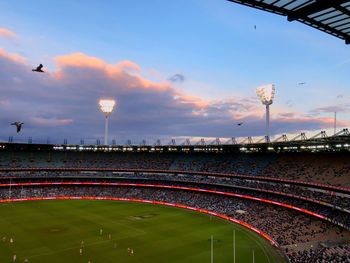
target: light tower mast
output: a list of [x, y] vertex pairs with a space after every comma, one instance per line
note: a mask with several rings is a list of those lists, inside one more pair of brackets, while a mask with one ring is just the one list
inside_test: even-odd
[[273, 84], [267, 84], [269, 85], [264, 85], [259, 87], [256, 89], [256, 93], [260, 100], [261, 100], [262, 104], [266, 106], [266, 142], [269, 142], [270, 140], [270, 133], [269, 129], [270, 121], [270, 106], [273, 102], [274, 97], [275, 93], [275, 85]]
[[100, 109], [104, 115], [105, 117], [105, 130], [104, 141], [104, 145], [108, 145], [108, 119], [111, 114], [113, 111], [116, 104], [116, 101], [113, 99], [100, 99], [99, 101], [99, 105]]

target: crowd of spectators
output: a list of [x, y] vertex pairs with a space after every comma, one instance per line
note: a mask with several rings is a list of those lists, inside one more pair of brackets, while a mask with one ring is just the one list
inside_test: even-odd
[[324, 263], [345, 263], [350, 262], [350, 244], [345, 244], [329, 247], [320, 248], [319, 250], [306, 250], [302, 251], [294, 252], [289, 255], [290, 261], [292, 263], [303, 263], [307, 262]]
[[[34, 187], [13, 187], [10, 194], [10, 198], [39, 197], [74, 196], [117, 197], [169, 202], [170, 203], [178, 203], [189, 206], [203, 209], [228, 215], [235, 218], [243, 221], [266, 233], [276, 241], [281, 247], [292, 263], [303, 262], [349, 262], [349, 250], [350, 232], [342, 228], [336, 226], [329, 222], [317, 219], [290, 209], [256, 201], [218, 195], [179, 190], [159, 189], [127, 187], [97, 186], [49, 186], [43, 187], [38, 186]], [[9, 199], [9, 189], [5, 188], [0, 188], [0, 199]], [[342, 250], [342, 254], [336, 253]], [[333, 244], [327, 246], [324, 244]]]
[[[123, 173], [101, 172], [58, 172], [37, 171], [33, 172], [16, 172], [6, 173], [7, 176], [11, 175], [22, 181], [57, 181], [61, 180], [65, 181], [69, 180], [82, 181], [87, 180], [98, 181], [133, 182], [185, 186], [229, 192], [240, 194], [249, 195], [266, 199], [285, 203], [309, 210], [316, 213], [323, 215], [340, 224], [347, 225], [350, 229], [350, 215], [349, 211], [350, 205], [350, 198], [347, 196], [339, 196], [333, 193], [298, 186], [244, 179], [182, 174], [178, 175], [170, 174], [138, 173]], [[0, 177], [0, 181], [4, 183], [10, 183], [10, 179], [5, 180]]]
[[263, 171], [263, 175], [267, 176], [288, 178], [294, 180], [300, 180], [325, 184], [350, 187], [350, 179], [349, 181], [350, 172], [349, 153], [337, 154], [326, 153], [314, 154], [301, 154], [293, 153], [295, 154], [281, 155], [279, 156], [278, 161], [269, 166]]
[[350, 187], [350, 168], [349, 155], [346, 153], [295, 153], [273, 154], [239, 154], [193, 153], [189, 154], [183, 153], [148, 153], [142, 152], [138, 153], [124, 152], [126, 153], [114, 152], [79, 152], [69, 151], [65, 152], [61, 151], [39, 152], [6, 151], [1, 153], [0, 158], [0, 167], [82, 167], [89, 168], [93, 167], [106, 168], [127, 168], [173, 170], [214, 172], [223, 173], [241, 174], [255, 176], [263, 176], [312, 182], [332, 185], [337, 186]]
[[178, 175], [170, 174], [138, 173], [134, 175], [120, 173], [119, 176], [144, 179], [143, 178], [158, 180], [177, 181], [194, 182], [235, 186], [247, 188], [258, 189], [267, 191], [283, 193], [324, 202], [334, 207], [336, 207], [350, 211], [350, 194], [346, 195], [344, 194], [340, 195], [336, 193], [318, 189], [290, 184], [272, 182], [230, 177], [207, 176], [199, 175], [188, 175], [184, 174]]

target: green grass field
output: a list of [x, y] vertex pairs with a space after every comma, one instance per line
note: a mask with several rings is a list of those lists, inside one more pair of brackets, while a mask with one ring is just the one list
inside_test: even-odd
[[[206, 215], [178, 208], [147, 204], [109, 201], [66, 200], [68, 201], [35, 201], [0, 205], [0, 263], [12, 262], [12, 255], [17, 254], [17, 262], [23, 262], [26, 257], [30, 263], [87, 263], [90, 259], [92, 263], [118, 263], [122, 262], [153, 263], [167, 262], [196, 263], [210, 262], [210, 236], [214, 234], [214, 262], [233, 262], [233, 230], [236, 230], [236, 263], [252, 262], [252, 250], [255, 250], [255, 263], [274, 263], [285, 262], [268, 242], [256, 234], [242, 227], [224, 220]], [[79, 252], [82, 239], [84, 241], [83, 256]], [[133, 256], [128, 253], [127, 248], [131, 248], [135, 251]], [[12, 236], [14, 243], [8, 242]], [[99, 235], [102, 228], [103, 234]]]

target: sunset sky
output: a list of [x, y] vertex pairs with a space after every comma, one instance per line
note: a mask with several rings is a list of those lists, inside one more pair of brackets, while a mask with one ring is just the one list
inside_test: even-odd
[[[297, 22], [287, 22], [286, 18], [221, 0], [125, 1], [41, 1], [28, 1], [0, 1], [0, 140], [5, 141], [12, 135], [17, 142], [31, 137], [36, 141], [63, 142], [64, 137], [71, 143], [78, 143], [82, 137], [88, 143], [103, 138], [104, 120], [97, 103], [99, 98], [116, 98], [118, 105], [110, 120], [110, 139], [122, 143], [130, 139], [136, 144], [144, 139], [151, 144], [159, 138], [164, 144], [174, 137], [180, 142], [187, 138], [194, 140], [199, 138], [263, 136], [265, 131], [264, 120], [264, 108], [256, 96], [255, 89], [259, 86], [270, 83], [276, 84], [275, 101], [271, 108], [271, 134], [310, 132], [333, 127], [333, 111], [338, 111], [338, 127], [348, 127], [350, 123], [350, 45], [345, 45], [344, 41]], [[14, 121], [21, 121], [25, 123], [21, 134], [16, 135], [14, 127], [9, 124]], [[40, 63], [44, 64], [47, 73], [41, 74], [30, 71]], [[237, 127], [237, 122], [243, 122], [243, 126]]]

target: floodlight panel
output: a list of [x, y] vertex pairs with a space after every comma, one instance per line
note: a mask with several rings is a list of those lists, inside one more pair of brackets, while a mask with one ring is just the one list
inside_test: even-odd
[[111, 113], [113, 110], [116, 104], [116, 101], [112, 99], [100, 99], [99, 101], [99, 105], [102, 112], [105, 113]]
[[259, 87], [256, 89], [256, 93], [259, 98], [263, 104], [268, 105], [272, 104], [274, 98], [275, 92], [275, 86], [272, 84], [267, 84], [269, 85], [264, 85]]

